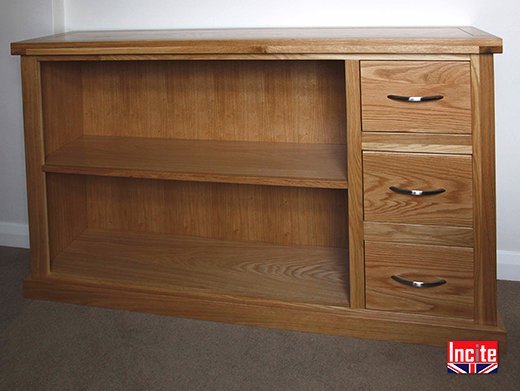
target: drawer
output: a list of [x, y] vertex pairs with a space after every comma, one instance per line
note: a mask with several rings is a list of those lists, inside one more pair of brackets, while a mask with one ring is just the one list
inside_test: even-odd
[[[397, 244], [375, 242], [365, 242], [366, 284], [366, 307], [370, 309], [462, 318], [473, 318], [474, 310], [473, 249], [467, 248]], [[392, 276], [410, 281], [421, 282], [438, 282], [444, 280], [445, 284], [429, 287], [422, 287], [410, 286], [394, 280]]]
[[[362, 122], [363, 131], [394, 132], [460, 133], [471, 133], [471, 113], [470, 68], [469, 62], [411, 61], [361, 61]], [[389, 95], [408, 97], [428, 97], [441, 95], [443, 99], [427, 101], [403, 101], [389, 99]]]
[[[365, 221], [462, 227], [472, 227], [473, 223], [472, 200], [472, 156], [428, 154], [370, 152], [363, 152], [364, 199], [364, 217]], [[413, 195], [398, 193], [399, 189], [431, 191], [441, 189], [446, 190], [440, 194], [428, 195]], [[390, 187], [397, 188], [393, 191]]]

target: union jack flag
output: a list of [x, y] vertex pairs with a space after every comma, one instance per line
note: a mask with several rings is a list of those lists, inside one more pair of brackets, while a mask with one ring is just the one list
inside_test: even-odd
[[447, 373], [471, 374], [482, 373], [482, 374], [493, 373], [498, 373], [498, 363], [487, 364], [471, 363], [466, 364], [456, 363], [447, 363]]

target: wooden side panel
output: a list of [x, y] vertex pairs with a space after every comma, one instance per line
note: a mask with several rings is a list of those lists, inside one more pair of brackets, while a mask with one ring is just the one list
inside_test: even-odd
[[136, 232], [150, 232], [205, 237], [218, 239], [347, 248], [347, 191], [341, 190], [207, 183], [100, 177], [88, 177], [87, 184], [89, 219], [89, 227], [94, 228], [125, 230]]
[[349, 231], [350, 293], [351, 308], [365, 308], [365, 272], [363, 239], [364, 241], [363, 224], [363, 183], [361, 123], [360, 61], [345, 61], [345, 67], [347, 94], [347, 160], [349, 189], [348, 194], [348, 221]]
[[[363, 61], [361, 67], [362, 79], [363, 131], [392, 132], [458, 133], [471, 133], [470, 67], [468, 62], [414, 61]], [[397, 101], [389, 99], [387, 95], [395, 95], [415, 97], [442, 95], [443, 99], [434, 101], [418, 102]]]
[[472, 228], [460, 227], [452, 227], [425, 225], [384, 223], [370, 222], [365, 222], [364, 225], [365, 240], [370, 241], [390, 242], [414, 244], [465, 247], [473, 247], [474, 239], [474, 233]]
[[50, 173], [46, 175], [47, 187], [49, 235], [49, 243], [51, 263], [55, 256], [68, 246], [77, 236], [87, 228], [86, 177], [77, 175], [63, 175]]
[[196, 139], [345, 144], [345, 90], [343, 61], [205, 61], [155, 61], [91, 62], [83, 66], [83, 79], [85, 110], [85, 134], [123, 136]]
[[50, 265], [49, 256], [45, 176], [41, 168], [44, 161], [44, 144], [42, 112], [40, 63], [33, 57], [21, 57], [22, 84], [23, 100], [25, 142], [27, 187], [29, 224], [30, 241], [31, 273], [33, 277], [43, 277], [48, 275]]
[[494, 99], [493, 55], [476, 55], [471, 57], [472, 92], [473, 106], [473, 190], [474, 216], [475, 252], [475, 319], [478, 324], [497, 325], [496, 290], [496, 209], [495, 172]]
[[457, 135], [408, 133], [363, 132], [362, 143], [363, 150], [397, 152], [417, 152], [447, 154], [461, 154], [470, 155], [472, 152], [472, 140], [471, 135]]
[[[381, 310], [473, 319], [474, 313], [473, 259], [473, 249], [453, 247], [408, 245], [389, 243], [370, 242], [366, 241], [365, 246], [366, 262], [367, 308]], [[425, 288], [404, 285], [392, 279], [394, 275], [411, 281], [432, 282], [443, 280], [448, 281], [443, 285]]]
[[79, 137], [83, 134], [83, 107], [82, 78], [81, 74], [82, 62], [41, 62], [42, 97], [45, 153], [46, 156]]

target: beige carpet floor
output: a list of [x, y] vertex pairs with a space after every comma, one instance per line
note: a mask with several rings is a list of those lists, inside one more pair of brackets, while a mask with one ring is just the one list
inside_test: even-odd
[[219, 390], [502, 390], [520, 390], [520, 282], [499, 281], [499, 308], [508, 331], [509, 354], [500, 354], [498, 374], [482, 375], [464, 375], [446, 374], [446, 348], [356, 339], [243, 326], [121, 311], [26, 299], [22, 298], [22, 280], [29, 272], [29, 251], [23, 249], [0, 247], [0, 390]]

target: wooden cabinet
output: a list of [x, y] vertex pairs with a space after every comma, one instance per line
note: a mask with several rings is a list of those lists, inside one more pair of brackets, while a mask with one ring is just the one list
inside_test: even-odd
[[501, 39], [473, 28], [414, 28], [406, 29], [286, 29], [106, 32], [76, 32], [12, 44], [12, 54], [21, 55], [31, 246], [31, 275], [23, 282], [26, 297], [227, 322], [357, 337], [442, 345], [448, 340], [498, 340], [504, 350], [506, 333], [496, 310], [496, 264], [494, 167], [493, 81], [492, 54], [501, 52]]

